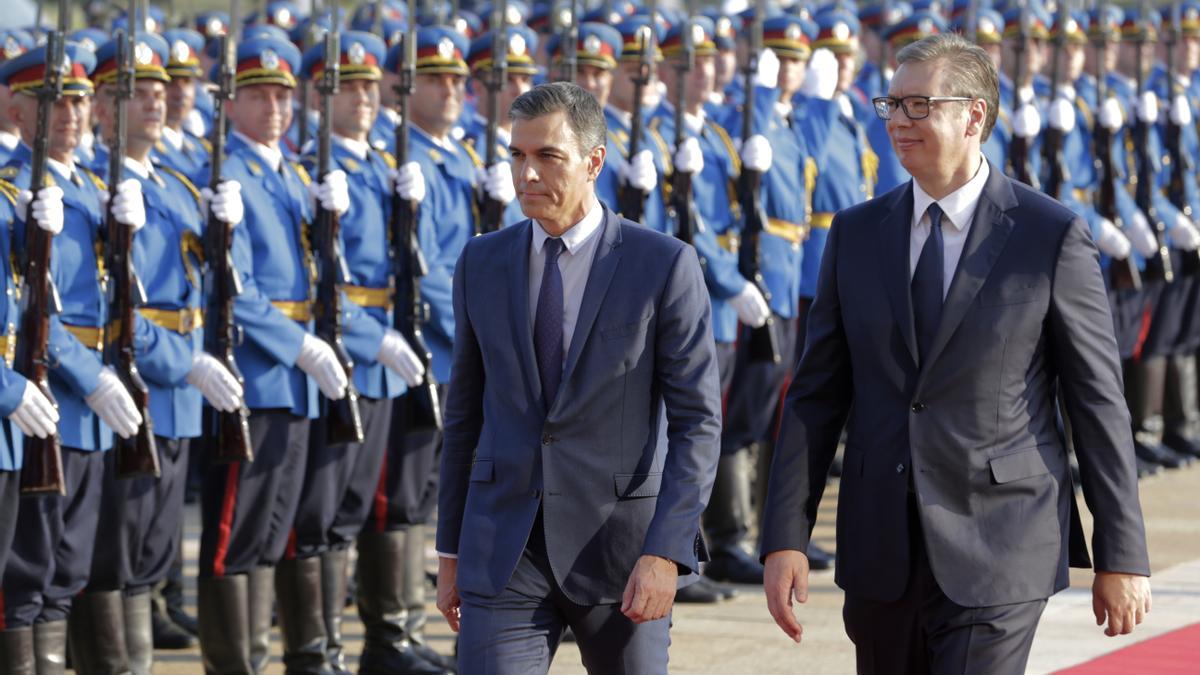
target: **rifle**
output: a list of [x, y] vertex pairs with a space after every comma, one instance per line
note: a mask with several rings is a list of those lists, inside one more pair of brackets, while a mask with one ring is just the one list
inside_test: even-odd
[[[499, 100], [501, 92], [507, 84], [508, 21], [507, 20], [507, 0], [497, 0], [493, 3], [492, 28], [492, 66], [485, 85], [489, 93], [488, 101], [485, 160], [484, 167], [489, 170], [498, 160], [496, 149], [498, 127], [500, 120]], [[482, 234], [499, 230], [502, 224], [504, 205], [485, 193], [481, 197], [480, 217], [476, 223], [476, 234]]]
[[[363, 442], [364, 434], [358, 393], [353, 383], [353, 364], [342, 343], [342, 315], [341, 284], [350, 283], [350, 276], [341, 250], [339, 217], [337, 213], [327, 210], [318, 202], [316, 209], [314, 239], [318, 270], [315, 309], [315, 333], [332, 348], [345, 372], [348, 382], [345, 396], [337, 401], [327, 401], [326, 441], [331, 445]], [[339, 89], [341, 51], [338, 21], [334, 19], [324, 37], [324, 67], [320, 81], [316, 85], [320, 98], [320, 121], [317, 159], [318, 181], [323, 181], [331, 170], [332, 99]], [[337, 17], [338, 1], [334, 0], [329, 7], [332, 17]]]
[[[1114, 223], [1119, 223], [1120, 219], [1116, 203], [1117, 172], [1111, 149], [1112, 132], [1100, 124], [1098, 117], [1093, 124], [1093, 160], [1100, 179], [1096, 197], [1096, 206], [1098, 214]], [[1108, 26], [1103, 24], [1097, 30], [1093, 40], [1095, 77], [1097, 90], [1097, 112], [1101, 109], [1109, 96], [1106, 78], [1104, 56]], [[1142, 286], [1141, 274], [1131, 255], [1121, 261], [1113, 261], [1109, 268], [1110, 282], [1111, 287], [1118, 290], [1132, 289], [1140, 290]], [[1107, 14], [1107, 2], [1100, 6], [1099, 15], [1103, 21]]]
[[562, 52], [557, 80], [561, 81], [574, 82], [576, 78], [577, 64], [578, 31], [579, 27], [578, 17], [581, 16], [574, 0], [560, 0], [567, 4], [569, 8], [562, 8], [556, 11], [554, 15], [555, 24], [560, 36], [560, 48]]
[[[762, 173], [750, 170], [743, 166], [738, 179], [737, 193], [745, 218], [742, 231], [738, 265], [741, 275], [756, 286], [769, 304], [771, 295], [761, 272], [761, 238], [767, 219], [761, 196]], [[763, 45], [763, 21], [766, 11], [765, 0], [756, 0], [756, 9], [751, 27], [747, 64], [743, 68], [745, 93], [742, 114], [742, 130], [741, 137], [743, 146], [753, 134], [755, 95], [755, 83], [758, 67], [758, 59]], [[766, 323], [761, 327], [751, 329], [748, 343], [749, 357], [752, 361], [779, 363], [782, 357], [775, 328], [774, 316], [768, 316]]]
[[[1042, 148], [1046, 175], [1042, 188], [1045, 193], [1057, 199], [1063, 186], [1069, 182], [1069, 173], [1062, 150], [1064, 138], [1063, 131], [1048, 124], [1045, 130]], [[1065, 66], [1063, 56], [1065, 49], [1067, 24], [1069, 17], [1068, 0], [1058, 0], [1056, 23], [1059, 29], [1053, 44], [1050, 102], [1052, 106], [1057, 99], [1062, 77], [1061, 71]]]
[[964, 24], [967, 28], [966, 39], [973, 44], [978, 44], [978, 9], [977, 4], [978, 0], [970, 0], [967, 4], [966, 13], [964, 20]]
[[[1147, 261], [1146, 276], [1154, 280], [1162, 280], [1168, 283], [1174, 281], [1174, 271], [1166, 241], [1166, 229], [1153, 204], [1153, 193], [1155, 189], [1154, 161], [1148, 144], [1150, 125], [1142, 120], [1140, 115], [1135, 115], [1134, 134], [1138, 161], [1137, 166], [1135, 201], [1138, 208], [1143, 211], [1153, 227], [1158, 245], [1158, 255]], [[1137, 24], [1137, 32], [1135, 64], [1136, 96], [1140, 98], [1145, 86], [1145, 72], [1144, 45], [1149, 42], [1148, 6], [1145, 0], [1140, 0], [1138, 6], [1139, 16]]]
[[[685, 243], [692, 244], [696, 233], [703, 227], [692, 196], [692, 173], [685, 173], [675, 167], [671, 180], [671, 209], [677, 221], [676, 236]], [[695, 51], [692, 35], [693, 21], [691, 3], [687, 1], [689, 16], [681, 33], [683, 51], [679, 61], [676, 65], [676, 91], [674, 117], [675, 132], [674, 139], [674, 146], [677, 152], [687, 137], [685, 130], [685, 115], [687, 80], [694, 65]]]
[[[643, 49], [637, 76], [632, 79], [634, 85], [630, 140], [626, 159], [629, 164], [639, 152], [643, 134], [644, 123], [642, 111], [642, 101], [646, 87], [650, 85], [653, 75], [656, 45], [657, 11], [656, 0], [648, 0], [647, 4], [649, 23], [638, 30], [640, 37], [638, 41]], [[648, 194], [627, 184], [623, 184], [619, 190], [618, 203], [620, 212], [623, 217], [636, 222], [642, 222], [645, 201]]]
[[[241, 280], [233, 264], [230, 250], [233, 237], [233, 227], [209, 213], [207, 217], [205, 237], [209, 292], [206, 311], [205, 350], [223, 364], [241, 385], [245, 382], [235, 360], [235, 348], [241, 341], [241, 334], [234, 317], [234, 300], [242, 291]], [[235, 61], [237, 34], [241, 21], [235, 21], [234, 26], [221, 37], [217, 89], [214, 93], [214, 119], [210, 137], [212, 149], [209, 187], [215, 193], [221, 183], [227, 133], [226, 107], [236, 96]], [[206, 439], [209, 461], [220, 463], [253, 460], [253, 451], [248, 424], [249, 412], [244, 403], [236, 411], [223, 412], [206, 405], [203, 410], [202, 438]], [[238, 16], [238, 0], [231, 0], [231, 16]]]
[[[1170, 163], [1170, 175], [1167, 187], [1167, 195], [1170, 202], [1190, 219], [1193, 215], [1191, 206], [1185, 194], [1185, 183], [1194, 173], [1194, 160], [1190, 155], [1182, 152], [1181, 128], [1173, 119], [1172, 115], [1168, 113], [1165, 128], [1165, 143]], [[1171, 4], [1169, 21], [1167, 27], [1166, 59], [1167, 91], [1167, 102], [1168, 110], [1172, 107], [1177, 96], [1182, 94], [1182, 88], [1178, 80], [1175, 49], [1178, 43], [1181, 25], [1181, 4], [1177, 1]], [[1200, 251], [1182, 252], [1183, 273], [1190, 276], [1200, 270]]]
[[[418, 386], [409, 388], [403, 399], [406, 421], [410, 430], [442, 430], [443, 422], [436, 380], [432, 373], [432, 356], [422, 336], [421, 325], [430, 319], [430, 308], [420, 295], [420, 279], [427, 274], [428, 268], [420, 247], [417, 225], [417, 202], [400, 198], [393, 189], [390, 229], [395, 268], [394, 281], [396, 307], [393, 312], [393, 326], [404, 337], [419, 359], [424, 369], [423, 380]], [[416, 49], [416, 22], [409, 19], [398, 66], [399, 81], [395, 88], [401, 120], [395, 131], [396, 158], [398, 167], [409, 162], [409, 107], [415, 75]], [[408, 0], [408, 17], [414, 17], [415, 0]]]
[[891, 22], [893, 7], [892, 0], [885, 0], [882, 4], [879, 32], [880, 40], [880, 56], [878, 68], [879, 91], [881, 96], [887, 95], [889, 84], [888, 72], [890, 60], [890, 46], [887, 37]]
[[[50, 314], [61, 312], [61, 304], [50, 274], [52, 236], [36, 224], [31, 205], [25, 214], [25, 248], [23, 260], [23, 287], [21, 293], [22, 308], [19, 331], [16, 336], [14, 369], [37, 387], [52, 405], [58, 408], [48, 383], [49, 332]], [[38, 113], [35, 137], [31, 139], [32, 151], [30, 188], [35, 194], [46, 184], [49, 148], [49, 138], [53, 109], [62, 92], [62, 67], [64, 63], [67, 22], [67, 0], [58, 0], [58, 28], [48, 34], [46, 48], [47, 59], [42, 86], [37, 89]], [[23, 449], [23, 467], [20, 478], [20, 492], [25, 495], [56, 494], [65, 495], [61, 451], [61, 440], [57, 430], [47, 438], [25, 437]]]
[[117, 476], [122, 478], [149, 475], [157, 478], [160, 474], [159, 461], [149, 408], [149, 392], [136, 367], [134, 340], [136, 307], [145, 303], [144, 291], [134, 269], [132, 257], [133, 237], [132, 229], [116, 220], [112, 211], [122, 176], [127, 144], [127, 104], [134, 97], [136, 33], [139, 19], [135, 0], [131, 0], [128, 29], [117, 34], [117, 79], [112, 92], [114, 99], [114, 127], [112, 131], [108, 169], [109, 189], [109, 205], [106, 221], [105, 255], [108, 272], [109, 322], [105, 329], [104, 362], [113, 368], [133, 400], [143, 420], [135, 436], [128, 438], [118, 436], [114, 439]]
[[[1031, 15], [1025, 0], [1020, 0], [1019, 5], [1020, 12], [1018, 41], [1014, 48], [1014, 59], [1012, 80], [1014, 89], [1013, 106], [1014, 114], [1021, 109], [1022, 103], [1020, 93], [1028, 71], [1027, 45], [1031, 35]], [[1026, 139], [1014, 133], [1011, 140], [1008, 157], [1009, 165], [1009, 172], [1015, 179], [1037, 188], [1037, 180], [1030, 163], [1030, 143], [1032, 139]]]

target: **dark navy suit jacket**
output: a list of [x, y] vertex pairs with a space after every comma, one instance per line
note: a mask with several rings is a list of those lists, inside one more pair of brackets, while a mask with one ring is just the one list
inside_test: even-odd
[[910, 561], [907, 504], [910, 484], [915, 493], [931, 569], [943, 592], [958, 605], [980, 607], [1044, 599], [1067, 585], [1067, 565], [1089, 563], [1075, 507], [1067, 457], [1057, 422], [1058, 399], [1065, 404], [1082, 473], [1084, 499], [1095, 517], [1094, 550], [1098, 570], [1146, 574], [1150, 573], [1137, 488], [1130, 418], [1123, 396], [1120, 364], [1097, 252], [1085, 223], [1056, 201], [1008, 178], [992, 165], [928, 357], [919, 360], [910, 298], [909, 243], [913, 204], [911, 181], [880, 197], [838, 213], [834, 221], [808, 323], [806, 348], [786, 399], [783, 429], [775, 450], [763, 532], [762, 553], [786, 549], [805, 550], [831, 461], [845, 425], [847, 441], [838, 501], [836, 582], [846, 591], [871, 600], [893, 602], [905, 591]]
[[622, 219], [605, 209], [603, 222], [557, 398], [545, 406], [534, 351], [529, 295], [529, 260], [532, 220], [469, 241], [458, 261], [453, 281], [456, 332], [442, 456], [437, 539], [439, 552], [458, 554], [457, 587], [490, 598], [505, 588], [524, 549], [541, 504], [548, 559], [559, 587], [578, 605], [617, 603], [638, 556], [651, 553], [676, 561], [684, 572], [695, 572], [705, 556], [698, 523], [710, 493], [719, 452], [720, 396], [708, 295], [696, 253], [690, 246]]

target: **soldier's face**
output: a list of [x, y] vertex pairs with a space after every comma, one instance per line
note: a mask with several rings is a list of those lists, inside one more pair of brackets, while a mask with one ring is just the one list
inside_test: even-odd
[[1087, 45], [1075, 43], [1070, 43], [1065, 45], [1066, 65], [1066, 80], [1070, 83], [1074, 83], [1082, 75], [1086, 62], [1086, 53], [1088, 49]]
[[734, 50], [723, 50], [718, 52], [715, 58], [715, 65], [716, 85], [722, 88], [729, 83], [733, 81], [737, 70], [737, 52]]
[[458, 119], [461, 114], [465, 95], [465, 76], [447, 73], [438, 74], [418, 74], [414, 79], [414, 88], [410, 103], [413, 120], [425, 130], [438, 133], [450, 128]]
[[238, 88], [236, 97], [230, 107], [230, 117], [236, 130], [257, 142], [269, 146], [276, 145], [290, 124], [292, 116], [292, 89], [278, 84], [259, 84]]
[[[957, 102], [943, 102], [934, 104], [928, 117], [911, 121], [901, 108], [895, 111], [886, 125], [892, 145], [902, 166], [918, 180], [927, 179], [926, 185], [940, 184], [946, 176], [955, 174], [958, 168], [967, 163], [977, 161], [982, 128], [987, 105], [980, 99], [969, 103]], [[936, 60], [928, 62], [911, 62], [903, 64], [898, 68], [891, 82], [888, 95], [899, 99], [908, 96], [947, 96], [952, 95], [944, 83], [942, 62]]]
[[[640, 63], [635, 61], [624, 61], [619, 64], [618, 69], [619, 73], [614, 77], [611, 92], [611, 97], [614, 103], [632, 108], [634, 104], [635, 87], [634, 78], [638, 77], [640, 70]], [[657, 100], [655, 84], [658, 78], [654, 75], [656, 68], [652, 70], [650, 81], [642, 90], [642, 106], [652, 105]]]
[[987, 44], [981, 46], [988, 55], [997, 71], [1001, 71], [1003, 56], [1003, 50], [1001, 44]]
[[130, 141], [145, 144], [151, 146], [161, 138], [167, 105], [165, 86], [163, 82], [143, 80], [136, 82], [134, 96], [128, 106], [129, 123], [127, 128]]
[[579, 64], [577, 68], [576, 79], [576, 84], [591, 93], [602, 107], [607, 105], [613, 85], [613, 76], [612, 71], [590, 65]]
[[[696, 55], [692, 67], [686, 76], [686, 86], [687, 108], [690, 109], [703, 104], [715, 85], [715, 57], [711, 55]], [[659, 76], [666, 86], [668, 99], [673, 106], [676, 102], [678, 81], [679, 77], [678, 68], [681, 61], [676, 59], [671, 59], [659, 69]]]
[[519, 119], [514, 121], [510, 146], [514, 187], [525, 216], [537, 219], [549, 228], [564, 230], [580, 220], [586, 213], [594, 193], [594, 183], [603, 165], [605, 150], [603, 145], [583, 151], [579, 146], [579, 141], [569, 124], [565, 113], [561, 111], [528, 120]]
[[849, 51], [837, 52], [836, 55], [839, 67], [837, 92], [844, 93], [849, 91], [853, 85], [857, 74], [858, 66], [856, 48]]
[[1177, 57], [1179, 71], [1185, 73], [1191, 73], [1200, 67], [1200, 36], [1194, 35], [1180, 36], [1177, 48], [1178, 50]]
[[789, 56], [779, 57], [779, 65], [777, 87], [783, 93], [794, 93], [799, 90], [807, 72], [807, 61], [802, 59]]
[[194, 107], [195, 99], [195, 79], [188, 77], [173, 77], [171, 81], [166, 88], [167, 114], [166, 113], [167, 124], [176, 127], [189, 115]]
[[338, 93], [331, 99], [332, 126], [337, 134], [351, 139], [364, 140], [371, 128], [377, 111], [378, 83], [366, 80], [347, 80], [340, 83]]
[[[53, 106], [50, 120], [49, 155], [56, 160], [64, 163], [70, 160], [79, 140], [81, 131], [85, 128], [90, 108], [90, 96], [64, 95]], [[31, 144], [36, 135], [38, 104], [35, 96], [20, 94], [13, 94], [8, 110], [9, 119], [19, 128], [22, 137]]]

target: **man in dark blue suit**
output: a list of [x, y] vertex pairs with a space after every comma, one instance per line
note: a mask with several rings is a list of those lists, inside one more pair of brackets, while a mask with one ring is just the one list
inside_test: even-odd
[[615, 216], [597, 201], [593, 187], [605, 160], [605, 121], [596, 99], [576, 85], [561, 82], [537, 87], [514, 101], [511, 151], [515, 187], [527, 221], [469, 241], [454, 273], [455, 340], [442, 458], [437, 547], [439, 553], [438, 606], [459, 636], [459, 672], [519, 673], [546, 672], [565, 628], [572, 628], [589, 672], [666, 673], [669, 617], [676, 588], [695, 580], [700, 562], [707, 558], [698, 524], [710, 492], [719, 452], [720, 396], [708, 296], [694, 248]]
[[806, 348], [788, 394], [783, 429], [775, 451], [762, 534], [767, 602], [777, 624], [796, 641], [802, 636], [791, 601], [806, 601], [808, 566], [804, 553], [842, 428], [848, 431], [838, 502], [836, 582], [845, 590], [844, 619], [862, 673], [1023, 673], [1034, 632], [1048, 597], [1068, 585], [1068, 565], [1091, 566], [1074, 501], [1065, 443], [1056, 419], [1060, 404], [1069, 419], [1087, 503], [1094, 516], [1094, 614], [1110, 635], [1131, 632], [1150, 608], [1149, 566], [1119, 360], [1097, 253], [1085, 223], [1052, 199], [1010, 179], [983, 158], [980, 149], [995, 121], [999, 94], [996, 70], [985, 52], [956, 35], [938, 35], [902, 49], [888, 95], [874, 100], [899, 159], [913, 180], [876, 199], [838, 213], [833, 223], [808, 324]]

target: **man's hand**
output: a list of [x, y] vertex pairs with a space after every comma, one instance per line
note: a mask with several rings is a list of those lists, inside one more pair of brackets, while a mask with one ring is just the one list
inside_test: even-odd
[[1092, 588], [1093, 598], [1093, 608], [1097, 625], [1104, 625], [1107, 616], [1108, 625], [1104, 634], [1110, 637], [1132, 633], [1136, 625], [1140, 624], [1151, 609], [1151, 590], [1148, 577], [1131, 574], [1104, 572], [1097, 572]]
[[674, 561], [656, 555], [643, 555], [638, 560], [630, 576], [623, 594], [621, 612], [636, 624], [664, 618], [670, 611], [675, 598], [678, 569]]
[[800, 643], [803, 630], [792, 609], [794, 600], [804, 604], [807, 600], [809, 564], [806, 554], [796, 550], [781, 550], [770, 553], [765, 559], [764, 586], [769, 612], [779, 627], [795, 642]]
[[436, 605], [454, 632], [459, 632], [461, 616], [460, 611], [461, 601], [459, 597], [456, 584], [457, 564], [457, 559], [439, 556], [439, 563], [437, 581], [437, 596]]

